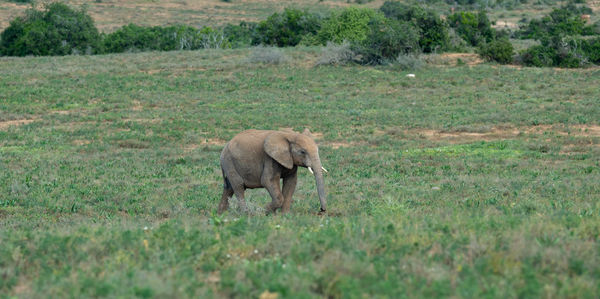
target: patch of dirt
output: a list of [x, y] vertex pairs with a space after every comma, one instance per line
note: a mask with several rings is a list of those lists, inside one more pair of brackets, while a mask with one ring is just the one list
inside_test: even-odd
[[206, 138], [208, 139], [204, 139], [201, 143], [201, 145], [217, 145], [222, 146], [226, 144], [226, 141], [222, 139], [218, 138]]
[[204, 67], [163, 67], [165, 68], [151, 69], [145, 69], [139, 70], [142, 72], [151, 75], [163, 72], [167, 72], [170, 74], [179, 74], [191, 71], [205, 71], [208, 69]]
[[80, 140], [78, 139], [71, 142], [75, 145], [80, 146], [89, 144], [92, 142], [89, 140]]
[[[470, 53], [446, 53], [442, 54], [438, 54], [443, 63], [448, 64], [456, 65], [458, 63], [459, 59], [466, 64], [470, 66], [477, 65], [483, 63], [484, 61], [478, 54]], [[436, 64], [436, 60], [431, 63]]]
[[220, 281], [220, 273], [219, 271], [215, 271], [210, 273], [209, 273], [207, 277], [206, 281], [210, 283], [219, 283]]
[[132, 122], [149, 123], [158, 123], [162, 121], [162, 120], [158, 118], [154, 119], [135, 118], [134, 118], [128, 118], [121, 120], [124, 122]]
[[600, 1], [596, 0], [589, 1], [589, 0], [587, 1], [587, 5], [591, 8], [594, 13], [598, 11], [600, 11]]
[[529, 133], [538, 134], [546, 132], [554, 132], [560, 135], [568, 136], [567, 135], [582, 137], [600, 137], [600, 125], [580, 125], [558, 126], [544, 125], [535, 126], [529, 127], [523, 129], [524, 132]]
[[582, 137], [600, 137], [600, 125], [579, 125], [561, 126], [539, 125], [534, 126], [515, 128], [507, 128], [495, 127], [486, 132], [451, 132], [439, 130], [425, 129], [421, 129], [405, 130], [406, 135], [419, 135], [427, 139], [437, 141], [443, 140], [455, 143], [480, 140], [487, 141], [507, 139], [513, 138], [521, 134], [542, 134], [546, 132], [551, 132], [564, 136], [568, 135]]
[[22, 278], [21, 280], [20, 278], [17, 284], [14, 288], [13, 290], [15, 295], [20, 295], [29, 293], [31, 291], [31, 287], [30, 286], [26, 280]]
[[566, 146], [562, 146], [560, 152], [559, 150], [559, 154], [566, 155], [572, 155], [582, 153], [587, 151], [586, 147], [582, 146], [570, 145], [564, 145]]
[[505, 129], [499, 129], [495, 128], [488, 132], [478, 133], [480, 132], [449, 132], [438, 130], [424, 129], [410, 130], [405, 133], [410, 134], [416, 134], [421, 136], [427, 139], [437, 141], [443, 140], [453, 142], [459, 142], [481, 140], [487, 141], [512, 138], [516, 136], [521, 132], [516, 129], [509, 130]]
[[503, 20], [500, 20], [496, 21], [496, 24], [491, 26], [493, 28], [497, 28], [501, 29], [505, 28], [514, 29], [518, 29], [519, 25], [517, 23], [509, 21]]
[[327, 143], [323, 143], [323, 145], [328, 146], [334, 149], [344, 148], [349, 147], [357, 146], [361, 144], [357, 143], [351, 142], [325, 142]]
[[210, 146], [224, 146], [226, 143], [226, 141], [222, 139], [218, 138], [207, 138], [202, 140], [199, 144], [189, 144], [184, 146], [183, 149], [187, 152], [195, 150], [201, 147], [212, 145]]
[[0, 121], [0, 130], [5, 130], [12, 126], [18, 126], [31, 123], [37, 120], [35, 119], [23, 119], [19, 120], [14, 120], [4, 121]]
[[134, 99], [133, 104], [132, 110], [134, 111], [138, 111], [142, 110], [143, 106], [142, 106], [140, 101], [136, 100], [135, 101]]
[[53, 114], [66, 115], [71, 114], [72, 111], [66, 110], [59, 110], [55, 111], [50, 112]]

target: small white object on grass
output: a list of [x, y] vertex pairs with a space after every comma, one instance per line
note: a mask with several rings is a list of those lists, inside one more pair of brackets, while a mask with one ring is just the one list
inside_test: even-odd
[[415, 74], [407, 74], [406, 77], [415, 78]]

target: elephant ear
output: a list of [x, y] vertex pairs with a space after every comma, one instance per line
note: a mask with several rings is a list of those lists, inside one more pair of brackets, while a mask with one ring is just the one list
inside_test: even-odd
[[264, 142], [264, 149], [267, 154], [272, 158], [285, 167], [289, 169], [293, 169], [293, 162], [290, 150], [290, 146], [289, 142], [286, 137], [282, 134], [278, 133], [275, 133], [268, 135]]
[[311, 132], [308, 128], [305, 128], [305, 129], [302, 134], [303, 134], [309, 137], [313, 138], [313, 136]]

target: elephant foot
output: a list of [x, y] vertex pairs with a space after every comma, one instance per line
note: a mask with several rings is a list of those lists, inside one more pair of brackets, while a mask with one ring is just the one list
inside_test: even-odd
[[226, 211], [228, 209], [228, 205], [219, 205], [218, 209], [218, 213], [219, 215]]
[[319, 216], [324, 215], [328, 212], [327, 211], [321, 208], [319, 212], [318, 213]]
[[281, 204], [279, 205], [271, 203], [270, 204], [269, 203], [265, 209], [266, 211], [266, 215], [275, 214], [277, 210], [278, 209], [282, 208], [282, 206]]

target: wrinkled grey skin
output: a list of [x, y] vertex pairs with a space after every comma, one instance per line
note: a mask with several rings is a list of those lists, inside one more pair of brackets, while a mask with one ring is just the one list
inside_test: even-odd
[[[289, 212], [292, 201], [292, 195], [296, 187], [298, 166], [305, 167], [311, 167], [314, 173], [318, 193], [321, 205], [321, 213], [326, 212], [326, 196], [323, 178], [323, 170], [315, 141], [311, 138], [308, 130], [301, 134], [293, 131], [286, 132], [280, 131], [248, 130], [240, 133], [225, 145], [220, 157], [221, 166], [224, 180], [224, 188], [221, 201], [218, 210], [219, 214], [223, 213], [229, 206], [228, 200], [234, 193], [242, 208], [246, 210], [244, 195], [245, 189], [266, 188], [273, 200], [266, 208], [268, 214], [280, 209], [284, 213]], [[283, 179], [283, 187], [280, 189], [280, 179]]]

